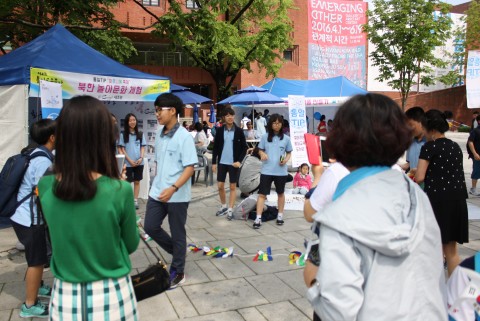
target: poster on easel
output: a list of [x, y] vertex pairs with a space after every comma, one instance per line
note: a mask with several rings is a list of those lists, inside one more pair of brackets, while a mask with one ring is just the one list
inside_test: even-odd
[[304, 136], [307, 131], [306, 113], [305, 100], [304, 96], [289, 95], [288, 98], [289, 123], [290, 125], [290, 137], [293, 150], [292, 153], [292, 166], [297, 167], [304, 163], [308, 163], [308, 159], [307, 152], [305, 144]]
[[58, 116], [63, 105], [62, 94], [62, 86], [60, 83], [56, 83], [43, 80], [40, 80], [40, 96], [42, 111], [42, 119], [56, 119]]

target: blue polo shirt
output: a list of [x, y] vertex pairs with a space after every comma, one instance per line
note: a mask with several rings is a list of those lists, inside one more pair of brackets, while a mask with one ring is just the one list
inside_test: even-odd
[[[48, 157], [39, 156], [31, 160], [23, 179], [17, 196], [17, 201], [19, 201], [26, 196], [32, 191], [33, 187], [37, 185], [40, 179], [45, 173], [52, 163]], [[30, 197], [20, 205], [12, 216], [11, 220], [21, 225], [28, 227], [32, 226], [32, 221], [30, 209]], [[33, 153], [40, 151], [42, 151], [49, 154], [53, 160], [53, 154], [43, 146], [34, 150]], [[34, 223], [37, 223], [37, 214], [36, 203], [33, 204]]]
[[[164, 133], [164, 127], [157, 131], [155, 142], [155, 147], [156, 175], [153, 181], [150, 191], [149, 196], [157, 201], [162, 191], [174, 184], [183, 172], [185, 167], [196, 164], [198, 160], [193, 138], [188, 131], [177, 123], [168, 134]], [[190, 202], [191, 198], [191, 182], [189, 178], [183, 186], [179, 187], [178, 191], [174, 193], [168, 203]]]
[[225, 125], [224, 127], [224, 142], [220, 161], [218, 162], [221, 164], [228, 165], [232, 165], [234, 161], [233, 160], [233, 143], [235, 130], [235, 126], [233, 126], [229, 131]]
[[[141, 156], [141, 147], [145, 146], [146, 145], [146, 141], [143, 133], [142, 134], [141, 140], [138, 140], [135, 134], [130, 133], [129, 136], [129, 141], [125, 144], [124, 139], [123, 133], [121, 133], [118, 145], [119, 146], [125, 147], [125, 151], [129, 158], [133, 160], [138, 160]], [[125, 162], [127, 167], [131, 167], [132, 165], [127, 161]], [[144, 165], [143, 159], [142, 158], [142, 163], [139, 165]]]
[[409, 165], [411, 169], [419, 167], [418, 166], [419, 157], [422, 146], [426, 143], [426, 140], [425, 135], [419, 142], [415, 137], [412, 142], [412, 143], [408, 149], [407, 150], [406, 160], [409, 162]]
[[262, 136], [258, 145], [258, 148], [262, 150], [267, 154], [269, 160], [262, 161], [262, 165], [261, 174], [267, 175], [278, 176], [284, 176], [288, 175], [288, 166], [287, 164], [280, 166], [280, 157], [285, 155], [285, 153], [289, 153], [292, 151], [292, 147], [289, 135], [284, 135], [282, 140], [276, 135], [273, 137], [272, 142], [268, 142], [268, 133]]

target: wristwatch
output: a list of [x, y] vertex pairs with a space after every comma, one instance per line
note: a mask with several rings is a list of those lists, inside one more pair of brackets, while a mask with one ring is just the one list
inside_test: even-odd
[[174, 184], [172, 185], [171, 186], [175, 189], [175, 193], [176, 192], [180, 189]]

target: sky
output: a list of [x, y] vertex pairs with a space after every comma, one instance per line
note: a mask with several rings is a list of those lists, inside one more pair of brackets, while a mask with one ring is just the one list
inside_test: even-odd
[[444, 0], [444, 2], [454, 5], [457, 5], [462, 3], [469, 2], [469, 0]]

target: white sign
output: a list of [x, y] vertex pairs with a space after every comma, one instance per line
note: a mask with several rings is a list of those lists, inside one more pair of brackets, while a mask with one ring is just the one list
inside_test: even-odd
[[468, 51], [468, 56], [466, 78], [466, 85], [467, 107], [470, 108], [480, 108], [480, 51]]
[[55, 119], [59, 116], [60, 110], [63, 106], [62, 93], [62, 85], [59, 83], [49, 82], [44, 80], [40, 80], [40, 93], [42, 112], [42, 118]]
[[290, 136], [293, 149], [292, 154], [292, 166], [297, 167], [304, 163], [308, 163], [308, 157], [305, 143], [304, 134], [307, 133], [306, 111], [305, 106], [305, 96], [299, 96], [289, 95], [288, 98], [289, 120], [290, 128]]

